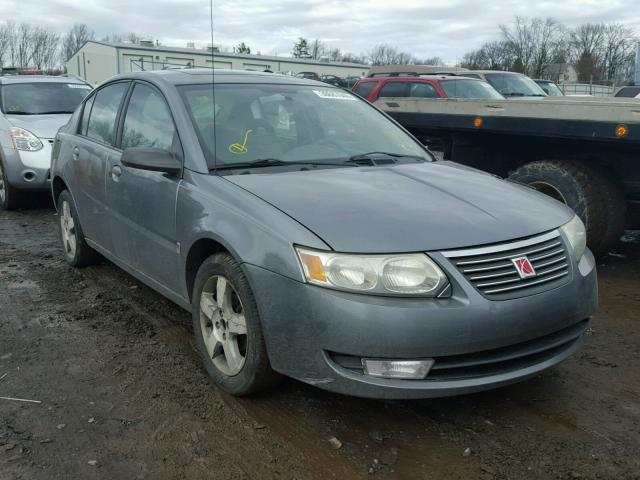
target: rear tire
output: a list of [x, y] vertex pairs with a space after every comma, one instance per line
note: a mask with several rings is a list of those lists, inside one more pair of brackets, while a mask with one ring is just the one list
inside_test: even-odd
[[19, 207], [22, 201], [21, 192], [10, 185], [5, 173], [5, 170], [2, 161], [0, 161], [0, 208], [7, 210], [14, 210]]
[[99, 254], [87, 244], [82, 230], [73, 199], [68, 191], [64, 189], [59, 196], [57, 204], [58, 208], [58, 218], [59, 234], [64, 254], [65, 259], [69, 265], [80, 268], [97, 263], [100, 258]]
[[273, 387], [281, 380], [281, 376], [271, 369], [263, 336], [257, 305], [248, 281], [239, 264], [228, 253], [219, 253], [207, 258], [200, 267], [196, 276], [192, 301], [193, 328], [197, 347], [206, 370], [215, 383], [226, 392], [238, 396], [251, 394]]
[[595, 170], [575, 163], [571, 161], [553, 160], [531, 162], [517, 169], [508, 177], [512, 180], [528, 185], [537, 190], [550, 196], [572, 208], [585, 224], [587, 235], [587, 243], [594, 255], [599, 256], [606, 252], [601, 249], [606, 245], [605, 239], [608, 222], [608, 206], [603, 197], [600, 176]]

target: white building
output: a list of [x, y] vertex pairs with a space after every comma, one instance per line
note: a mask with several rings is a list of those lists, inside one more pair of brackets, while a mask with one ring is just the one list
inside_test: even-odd
[[185, 66], [233, 69], [299, 73], [300, 72], [312, 72], [343, 77], [352, 76], [366, 76], [369, 66], [351, 63], [318, 61], [310, 59], [305, 59], [271, 56], [237, 54], [217, 52], [213, 53], [207, 49], [185, 48], [154, 46], [152, 42], [141, 42], [141, 44], [104, 42], [91, 40], [85, 43], [66, 64], [68, 73], [78, 76], [93, 84], [98, 84], [119, 73], [144, 70], [163, 69], [173, 66]]

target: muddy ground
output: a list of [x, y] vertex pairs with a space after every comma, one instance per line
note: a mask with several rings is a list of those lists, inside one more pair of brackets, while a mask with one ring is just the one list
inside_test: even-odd
[[39, 404], [0, 399], [0, 479], [313, 479], [388, 478], [417, 479], [639, 479], [640, 471], [640, 236], [629, 234], [613, 254], [600, 263], [601, 305], [584, 348], [563, 365], [531, 381], [490, 392], [443, 400], [387, 402], [348, 398], [288, 380], [269, 395], [237, 400], [220, 392], [209, 382], [194, 350], [188, 314], [107, 262], [84, 270], [74, 270], [64, 264], [56, 239], [54, 210], [45, 204], [29, 210], [0, 214], [0, 378], [0, 396], [39, 400]]

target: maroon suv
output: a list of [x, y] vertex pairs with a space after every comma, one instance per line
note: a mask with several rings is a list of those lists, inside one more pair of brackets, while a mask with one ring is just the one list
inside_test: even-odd
[[372, 102], [381, 97], [407, 97], [430, 98], [457, 98], [480, 99], [501, 99], [505, 98], [486, 82], [481, 80], [457, 76], [435, 75], [421, 75], [423, 76], [375, 77], [370, 77], [362, 79], [355, 84], [352, 90], [362, 97]]

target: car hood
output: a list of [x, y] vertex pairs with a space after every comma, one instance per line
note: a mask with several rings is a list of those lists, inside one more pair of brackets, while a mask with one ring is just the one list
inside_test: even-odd
[[49, 114], [47, 115], [6, 115], [6, 118], [12, 125], [29, 131], [40, 138], [53, 139], [60, 127], [66, 124], [71, 116], [71, 114]]
[[380, 167], [351, 167], [289, 172], [265, 172], [254, 170], [257, 174], [225, 176], [228, 180], [263, 199], [293, 218], [313, 232], [336, 251], [366, 253], [397, 253], [447, 249], [488, 244], [534, 235], [557, 228], [570, 220], [574, 214], [567, 207], [526, 187], [501, 180], [491, 175], [450, 162], [429, 163]]

